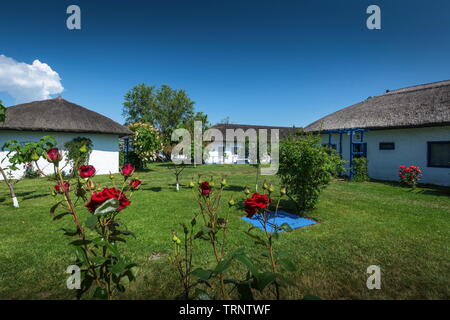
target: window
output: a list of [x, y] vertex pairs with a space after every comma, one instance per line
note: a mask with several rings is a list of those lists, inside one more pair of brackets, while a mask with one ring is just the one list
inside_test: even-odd
[[362, 157], [367, 158], [367, 143], [355, 143], [354, 142], [353, 147], [354, 158], [358, 158]]
[[395, 143], [393, 142], [380, 142], [379, 145], [379, 150], [395, 150]]
[[428, 167], [437, 167], [450, 168], [450, 141], [438, 141], [434, 142], [428, 142]]

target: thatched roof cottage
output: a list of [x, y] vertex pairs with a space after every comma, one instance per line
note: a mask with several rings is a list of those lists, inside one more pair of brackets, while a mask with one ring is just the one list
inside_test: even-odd
[[335, 112], [316, 121], [304, 128], [305, 132], [322, 132], [323, 144], [329, 145], [342, 154], [343, 159], [350, 162], [355, 157], [365, 156], [368, 161], [368, 173], [370, 177], [383, 180], [398, 180], [398, 166], [403, 165], [416, 165], [421, 167], [423, 171], [422, 182], [441, 185], [450, 185], [450, 80], [409, 87], [391, 91], [387, 90], [385, 94], [369, 98], [361, 102]]
[[[95, 166], [98, 174], [117, 173], [119, 169], [119, 138], [131, 134], [129, 129], [102, 115], [59, 97], [58, 98], [32, 102], [9, 107], [6, 110], [6, 120], [0, 124], [0, 146], [12, 139], [22, 142], [38, 141], [42, 136], [51, 136], [56, 139], [59, 148], [63, 149], [66, 142], [78, 137], [84, 137], [92, 140], [93, 148], [90, 158], [90, 164]], [[39, 162], [40, 168], [47, 173], [52, 173], [52, 167], [42, 158]], [[12, 174], [19, 177], [23, 175], [23, 171], [17, 171]], [[7, 151], [0, 152], [0, 160], [4, 159]]]

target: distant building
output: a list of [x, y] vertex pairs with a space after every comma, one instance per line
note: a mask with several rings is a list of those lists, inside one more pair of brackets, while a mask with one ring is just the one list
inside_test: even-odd
[[[249, 158], [248, 143], [244, 143], [237, 141], [236, 137], [231, 134], [227, 134], [227, 130], [231, 133], [237, 130], [243, 130], [243, 132], [248, 134], [252, 131], [254, 131], [258, 137], [259, 130], [267, 130], [267, 141], [270, 146], [271, 130], [278, 130], [280, 140], [290, 134], [295, 132], [296, 128], [292, 127], [261, 126], [257, 125], [230, 124], [216, 124], [210, 128], [220, 130], [223, 136], [223, 139], [212, 142], [211, 148], [205, 161], [206, 164], [233, 164], [252, 163], [257, 161], [253, 161]], [[270, 163], [271, 159], [269, 151], [268, 154], [260, 159], [260, 163]]]
[[363, 156], [367, 158], [368, 164], [368, 173], [371, 178], [382, 180], [398, 180], [398, 169], [400, 165], [416, 165], [421, 167], [423, 171], [421, 182], [439, 185], [450, 185], [450, 80], [389, 91], [382, 95], [374, 97], [335, 112], [316, 121], [304, 128], [305, 132], [322, 132], [322, 143], [330, 146], [342, 154], [343, 159], [351, 162], [353, 158]]
[[[64, 149], [64, 143], [78, 137], [87, 137], [93, 142], [93, 150], [90, 156], [90, 164], [95, 166], [98, 174], [117, 173], [119, 169], [119, 138], [133, 133], [129, 129], [104, 116], [58, 97], [58, 98], [22, 104], [6, 108], [6, 121], [0, 124], [0, 146], [12, 139], [23, 143], [32, 141], [37, 142], [42, 136], [52, 136], [57, 141], [59, 149]], [[53, 167], [45, 159], [41, 158], [38, 163], [40, 168], [47, 174], [53, 173]], [[23, 176], [25, 170], [19, 170], [11, 173], [18, 178]], [[8, 151], [2, 151], [0, 155], [0, 161], [4, 159]], [[0, 165], [4, 166], [9, 165], [6, 160]], [[62, 165], [66, 165], [63, 160]], [[68, 167], [67, 171], [72, 168]]]

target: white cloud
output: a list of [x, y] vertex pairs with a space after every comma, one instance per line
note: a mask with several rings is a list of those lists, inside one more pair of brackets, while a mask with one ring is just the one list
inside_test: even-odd
[[18, 62], [13, 59], [0, 54], [0, 91], [5, 91], [15, 98], [17, 103], [21, 103], [39, 100], [49, 99], [51, 94], [56, 94], [61, 93], [64, 89], [61, 83], [61, 79], [58, 73], [53, 70], [50, 66], [35, 59], [32, 64]]

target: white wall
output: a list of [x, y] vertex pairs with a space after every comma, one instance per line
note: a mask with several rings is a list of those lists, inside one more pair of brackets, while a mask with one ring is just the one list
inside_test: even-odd
[[[219, 142], [212, 142], [210, 151], [209, 151], [207, 159], [205, 159], [205, 164], [226, 164], [245, 163], [246, 160], [250, 160], [239, 156], [240, 150], [245, 150], [245, 144], [241, 143], [238, 143], [237, 148], [237, 154], [234, 154], [234, 143], [225, 143], [225, 158], [222, 154], [223, 144]], [[262, 158], [261, 163], [270, 163], [270, 156]], [[251, 161], [248, 162], [251, 163]]]
[[[423, 172], [421, 181], [419, 182], [450, 186], [450, 168], [443, 168], [427, 167], [427, 142], [432, 141], [450, 141], [450, 127], [441, 127], [420, 128], [406, 129], [378, 130], [366, 131], [364, 139], [367, 144], [368, 174], [372, 179], [398, 181], [398, 169], [401, 164], [407, 166], [414, 165], [419, 166]], [[348, 161], [350, 156], [349, 135], [343, 134], [343, 159]], [[379, 142], [395, 142], [395, 150], [379, 150]], [[334, 133], [332, 143], [336, 144], [339, 151], [339, 135]], [[328, 143], [328, 135], [322, 135], [322, 143]]]
[[[86, 137], [92, 140], [93, 146], [93, 150], [90, 156], [90, 164], [96, 168], [98, 174], [118, 173], [119, 169], [118, 135], [103, 134], [77, 133], [45, 132], [20, 131], [2, 130], [0, 133], [0, 148], [8, 140], [13, 139], [19, 142], [37, 142], [42, 136], [52, 136], [57, 142], [57, 147], [62, 150], [64, 147], [64, 143], [78, 137]], [[42, 158], [38, 161], [40, 169], [44, 171], [45, 174], [49, 174], [53, 173], [53, 165], [46, 160]], [[22, 168], [19, 170], [11, 172], [15, 178], [19, 178], [23, 176], [25, 170]], [[6, 158], [7, 151], [0, 152], [0, 161]], [[1, 164], [3, 168], [8, 165], [8, 161], [6, 160]], [[67, 166], [65, 170], [66, 172], [70, 171], [70, 166]], [[67, 163], [63, 160], [60, 165], [63, 166]]]

